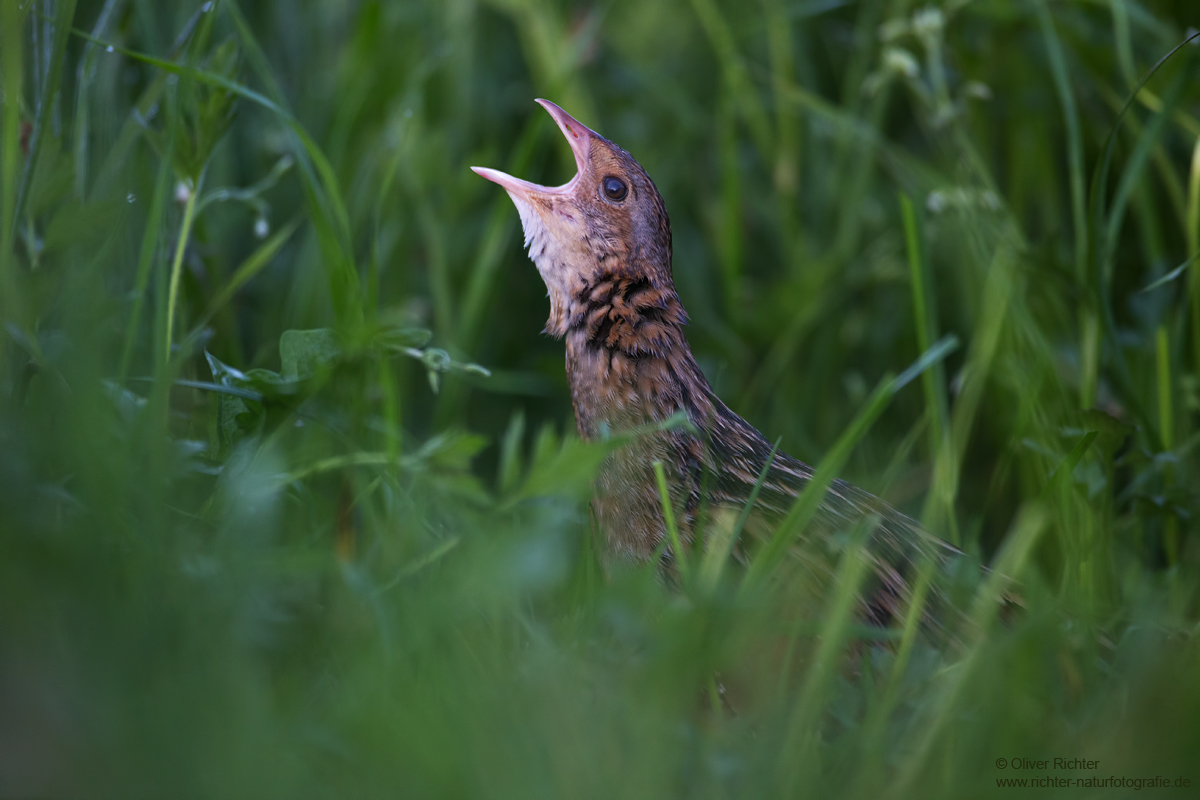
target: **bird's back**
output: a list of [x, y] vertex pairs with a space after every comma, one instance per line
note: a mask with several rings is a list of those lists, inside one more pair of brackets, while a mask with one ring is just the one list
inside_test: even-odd
[[[758, 430], [726, 406], [712, 390], [695, 361], [681, 332], [667, 338], [670, 347], [657, 354], [615, 355], [625, 361], [622, 370], [597, 367], [596, 362], [611, 362], [614, 354], [595, 347], [592, 340], [568, 342], [568, 370], [576, 400], [576, 413], [582, 437], [592, 439], [603, 433], [648, 427], [683, 411], [691, 425], [642, 433], [609, 457], [600, 470], [594, 510], [611, 558], [647, 560], [659, 555], [669, 564], [675, 557], [669, 543], [654, 463], [661, 462], [675, 519], [686, 548], [704, 550], [745, 507], [766, 465], [770, 464], [758, 490], [742, 541], [732, 550], [734, 557], [744, 561], [775, 532], [815, 474], [810, 466], [773, 447]], [[797, 564], [819, 578], [829, 578], [851, 530], [861, 522], [872, 526], [867, 545], [873, 575], [864, 589], [863, 614], [873, 622], [884, 625], [902, 606], [918, 566], [925, 561], [944, 562], [959, 551], [923, 530], [919, 524], [875, 496], [847, 482], [835, 479], [829, 486], [809, 526], [791, 551]], [[608, 407], [599, 398], [620, 398]]]

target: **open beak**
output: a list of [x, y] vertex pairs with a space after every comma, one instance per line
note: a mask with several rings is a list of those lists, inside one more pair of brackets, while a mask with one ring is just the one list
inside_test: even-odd
[[546, 194], [570, 194], [587, 166], [591, 143], [596, 134], [576, 120], [555, 104], [542, 98], [535, 101], [543, 106], [553, 118], [566, 138], [572, 150], [576, 163], [577, 173], [568, 183], [557, 187], [548, 187], [532, 183], [493, 169], [473, 166], [472, 170], [481, 176], [502, 186], [511, 195], [526, 197], [531, 193]]

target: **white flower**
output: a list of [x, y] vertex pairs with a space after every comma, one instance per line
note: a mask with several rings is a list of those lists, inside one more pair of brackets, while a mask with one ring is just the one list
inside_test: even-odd
[[986, 84], [976, 81], [970, 81], [964, 86], [963, 91], [966, 96], [975, 98], [986, 101], [992, 99], [993, 93], [990, 87]]
[[922, 40], [939, 37], [944, 26], [945, 21], [944, 16], [940, 9], [929, 7], [916, 12], [913, 16], [913, 31]]
[[889, 47], [884, 50], [883, 61], [886, 69], [895, 73], [901, 74], [909, 78], [917, 78], [920, 69], [917, 59], [909, 52], [903, 48]]

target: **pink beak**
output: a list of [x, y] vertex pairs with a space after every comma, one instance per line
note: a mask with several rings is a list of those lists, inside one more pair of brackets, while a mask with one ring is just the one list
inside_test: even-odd
[[568, 141], [576, 160], [577, 174], [567, 183], [558, 187], [548, 187], [532, 183], [493, 169], [481, 167], [470, 167], [473, 171], [485, 178], [498, 184], [511, 194], [526, 195], [531, 193], [552, 194], [569, 194], [587, 167], [592, 138], [598, 135], [580, 123], [555, 104], [542, 98], [535, 101], [543, 106], [553, 118]]

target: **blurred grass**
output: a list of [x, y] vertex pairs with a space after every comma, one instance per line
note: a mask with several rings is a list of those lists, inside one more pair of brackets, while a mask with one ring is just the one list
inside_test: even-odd
[[[1197, 488], [1200, 390], [1200, 104], [1195, 47], [1185, 46], [1129, 95], [1198, 20], [1191, 2], [807, 0], [381, 2], [34, 0], [0, 3], [0, 315], [0, 796], [731, 796], [1004, 797], [996, 779], [1041, 775], [995, 767], [998, 757], [1098, 759], [1098, 770], [1053, 775], [1200, 778]], [[897, 630], [864, 629], [852, 615], [864, 530], [846, 532], [838, 574], [822, 586], [763, 549], [752, 575], [697, 557], [701, 580], [670, 590], [641, 568], [603, 577], [587, 518], [588, 481], [609, 447], [576, 441], [559, 344], [538, 334], [548, 309], [508, 199], [466, 169], [484, 163], [550, 184], [570, 177], [570, 153], [531, 99], [546, 96], [634, 153], [657, 182], [673, 218], [676, 280], [692, 318], [688, 337], [720, 395], [785, 450], [882, 494], [996, 570], [920, 576], [915, 600]], [[924, 360], [919, 390], [887, 379], [951, 335], [963, 346]], [[932, 632], [917, 625], [933, 587], [961, 611]], [[776, 536], [808, 548], [803, 504]], [[1024, 608], [997, 613], [1014, 579]]]

